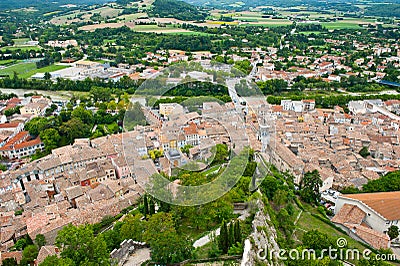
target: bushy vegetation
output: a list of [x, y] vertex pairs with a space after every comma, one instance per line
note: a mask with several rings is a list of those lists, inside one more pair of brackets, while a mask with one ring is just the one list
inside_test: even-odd
[[153, 7], [150, 15], [157, 17], [169, 17], [187, 21], [198, 20], [203, 20], [208, 16], [207, 12], [199, 10], [199, 8], [191, 5], [182, 1], [172, 0], [157, 0], [153, 3]]

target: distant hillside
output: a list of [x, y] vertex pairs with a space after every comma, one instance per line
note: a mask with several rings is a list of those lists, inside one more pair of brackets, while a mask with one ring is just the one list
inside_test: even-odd
[[59, 1], [51, 0], [1, 0], [0, 3], [0, 10], [17, 9], [21, 8], [34, 7], [37, 9], [41, 10], [45, 10], [54, 9], [62, 5], [71, 4], [81, 5], [90, 4], [100, 4], [110, 2], [115, 2], [112, 0], [57, 0]]
[[[220, 9], [224, 9], [245, 10], [251, 7], [265, 6], [286, 7], [306, 6], [318, 8], [331, 9], [342, 11], [347, 11], [353, 8], [357, 11], [356, 4], [362, 4], [362, 1], [358, 0], [339, 0], [331, 1], [309, 0], [243, 0], [239, 1], [235, 0], [183, 0], [186, 2], [195, 5], [200, 6]], [[400, 0], [376, 0], [372, 3], [377, 3], [381, 2], [388, 3], [400, 3]]]
[[172, 0], [156, 0], [153, 4], [152, 12], [151, 10], [150, 15], [156, 17], [170, 18], [174, 18], [187, 21], [194, 20], [204, 20], [208, 16], [208, 12], [201, 9], [190, 4], [186, 3], [182, 1]]
[[395, 17], [400, 18], [400, 4], [376, 4], [372, 6], [367, 8], [366, 7], [365, 13], [366, 15], [371, 16], [393, 17]]

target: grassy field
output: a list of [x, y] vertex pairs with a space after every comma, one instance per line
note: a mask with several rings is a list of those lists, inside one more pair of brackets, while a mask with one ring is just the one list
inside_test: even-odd
[[13, 63], [17, 62], [17, 60], [11, 59], [7, 60], [0, 60], [0, 64], [1, 66], [8, 65], [12, 64]]
[[15, 47], [16, 46], [18, 46], [23, 45], [27, 42], [31, 40], [28, 38], [19, 38], [17, 39], [13, 39]]
[[70, 66], [60, 65], [51, 65], [43, 68], [37, 69], [32, 69], [32, 70], [20, 75], [21, 78], [28, 78], [36, 74], [37, 73], [41, 73], [52, 72], [63, 69], [67, 68]]
[[189, 31], [185, 29], [177, 28], [179, 27], [174, 27], [171, 25], [167, 25], [167, 27], [160, 27], [157, 25], [135, 25], [133, 28], [133, 30], [140, 32], [146, 32], [159, 33], [178, 34], [183, 34], [196, 35], [196, 32]]
[[322, 26], [328, 29], [358, 29], [362, 27], [359, 24], [350, 22], [338, 21], [336, 22], [325, 22], [321, 23]]
[[134, 14], [130, 14], [118, 16], [116, 19], [120, 21], [129, 21], [134, 20], [141, 17], [145, 17], [148, 15], [145, 13], [136, 13]]
[[317, 35], [321, 33], [322, 32], [316, 31], [304, 31], [302, 32], [298, 32], [301, 34], [307, 35], [316, 34]]
[[20, 75], [23, 75], [31, 71], [36, 69], [36, 64], [31, 62], [27, 63], [20, 63], [16, 64], [4, 69], [0, 69], [0, 75], [7, 75], [12, 76], [14, 72], [15, 72]]
[[63, 69], [68, 67], [69, 66], [57, 65], [53, 65], [38, 69], [36, 67], [36, 63], [28, 62], [30, 63], [22, 62], [13, 65], [4, 69], [0, 69], [0, 75], [7, 75], [11, 76], [16, 72], [19, 76], [21, 78], [28, 78], [37, 73], [41, 73], [52, 72], [54, 71]]
[[43, 14], [43, 16], [49, 16], [57, 14], [61, 12], [60, 10], [55, 10], [57, 11], [54, 11]]
[[123, 9], [117, 9], [107, 6], [106, 7], [102, 7], [94, 10], [89, 11], [93, 14], [97, 13], [101, 15], [104, 18], [112, 18], [117, 17], [122, 10]]
[[28, 50], [28, 51], [30, 50], [39, 51], [42, 49], [38, 46], [6, 46], [1, 48], [0, 49], [0, 50], [4, 52], [5, 51], [9, 50], [10, 51], [20, 50], [24, 51]]

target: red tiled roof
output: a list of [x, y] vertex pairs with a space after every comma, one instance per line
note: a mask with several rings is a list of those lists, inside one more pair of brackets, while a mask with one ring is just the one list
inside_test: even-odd
[[196, 124], [192, 122], [193, 123], [188, 124], [190, 125], [186, 127], [184, 128], [183, 128], [185, 132], [186, 135], [192, 135], [197, 134], [198, 130]]
[[18, 127], [19, 123], [20, 122], [9, 122], [11, 123], [6, 123], [0, 124], [0, 128], [14, 128]]
[[347, 198], [358, 200], [362, 202], [366, 205], [380, 214], [384, 217], [389, 220], [400, 220], [400, 191], [396, 191], [394, 192], [386, 192], [372, 193], [350, 194], [342, 195], [342, 197]]

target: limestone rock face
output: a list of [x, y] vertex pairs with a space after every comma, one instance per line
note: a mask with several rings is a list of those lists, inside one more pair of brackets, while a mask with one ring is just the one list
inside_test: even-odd
[[244, 251], [241, 266], [267, 265], [270, 266], [283, 266], [284, 264], [280, 261], [277, 258], [271, 251], [275, 251], [276, 254], [279, 250], [279, 246], [276, 241], [277, 235], [276, 231], [271, 221], [269, 214], [265, 210], [263, 202], [258, 199], [256, 204], [258, 208], [257, 212], [252, 223], [253, 232], [245, 242]]

